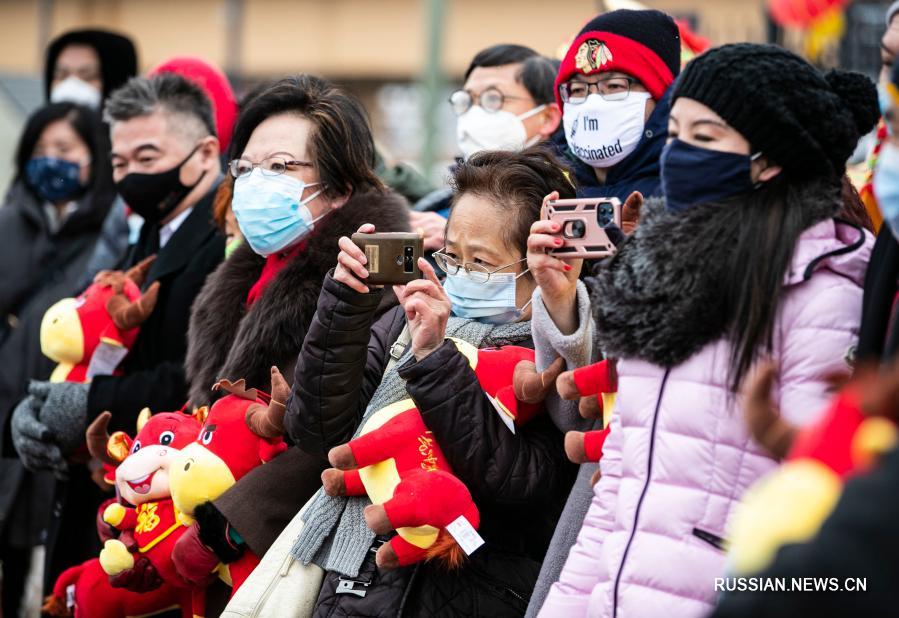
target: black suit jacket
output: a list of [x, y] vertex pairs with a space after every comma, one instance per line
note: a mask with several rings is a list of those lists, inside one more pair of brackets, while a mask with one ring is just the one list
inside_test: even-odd
[[[212, 220], [213, 189], [200, 201], [158, 254], [143, 288], [158, 280], [161, 284], [157, 305], [150, 317], [142, 326], [134, 347], [123, 364], [124, 376], [96, 377], [91, 384], [88, 402], [88, 415], [90, 420], [105, 410], [113, 412], [110, 430], [124, 430], [133, 436], [137, 416], [143, 407], [148, 407], [154, 412], [177, 410], [186, 402], [188, 389], [183, 366], [187, 348], [187, 333], [192, 304], [208, 276], [224, 258], [225, 239]], [[129, 267], [153, 253], [152, 237], [158, 233], [158, 226], [145, 224], [128, 261]]]

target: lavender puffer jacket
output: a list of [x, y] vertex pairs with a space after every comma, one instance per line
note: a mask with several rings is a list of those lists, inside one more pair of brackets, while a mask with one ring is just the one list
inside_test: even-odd
[[[707, 615], [715, 602], [714, 578], [725, 576], [725, 553], [720, 549], [730, 515], [748, 486], [777, 464], [749, 439], [737, 399], [729, 398], [726, 382], [730, 346], [721, 341], [709, 345], [681, 365], [669, 370], [645, 362], [623, 359], [619, 361], [619, 393], [601, 463], [602, 477], [594, 489], [594, 498], [558, 582], [554, 584], [541, 611], [540, 616], [599, 616], [619, 618], [671, 616], [686, 617]], [[781, 370], [775, 394], [785, 417], [797, 424], [809, 423], [827, 401], [825, 376], [846, 367], [846, 355], [856, 341], [861, 312], [862, 283], [873, 239], [868, 234], [862, 243], [858, 229], [828, 220], [806, 230], [798, 241], [775, 329], [774, 356]]]

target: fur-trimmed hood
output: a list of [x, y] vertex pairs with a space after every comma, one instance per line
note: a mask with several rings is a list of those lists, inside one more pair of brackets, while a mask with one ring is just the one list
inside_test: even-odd
[[343, 206], [318, 223], [309, 238], [307, 248], [286, 265], [264, 291], [259, 299], [248, 309], [246, 301], [249, 290], [260, 276], [266, 260], [253, 252], [247, 244], [241, 246], [211, 274], [192, 307], [186, 367], [191, 405], [205, 405], [211, 402], [211, 387], [220, 378], [236, 379], [245, 378], [250, 386], [269, 391], [270, 366], [277, 365], [288, 380], [292, 382], [294, 365], [312, 318], [325, 274], [336, 264], [338, 238], [353, 234], [362, 223], [373, 223], [378, 231], [409, 231], [408, 205], [402, 197], [393, 192], [383, 193], [372, 192], [354, 196]]

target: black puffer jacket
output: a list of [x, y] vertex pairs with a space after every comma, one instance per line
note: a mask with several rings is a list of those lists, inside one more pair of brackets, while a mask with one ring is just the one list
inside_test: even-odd
[[[421, 361], [409, 360], [398, 369], [428, 428], [433, 432], [456, 475], [468, 486], [481, 513], [480, 533], [486, 542], [458, 572], [448, 573], [430, 564], [380, 573], [368, 564], [372, 579], [368, 586], [352, 584], [367, 595], [336, 594], [338, 575], [329, 572], [320, 597], [317, 615], [337, 616], [416, 615], [523, 615], [543, 556], [577, 469], [565, 460], [562, 435], [545, 415], [518, 429], [513, 440], [506, 439], [509, 431], [486, 396], [465, 358], [450, 341]], [[381, 293], [359, 294], [327, 275], [315, 315], [298, 362], [285, 423], [292, 438], [308, 452], [326, 454], [329, 449], [350, 440], [384, 372], [390, 352], [406, 321], [400, 307], [374, 320]]]

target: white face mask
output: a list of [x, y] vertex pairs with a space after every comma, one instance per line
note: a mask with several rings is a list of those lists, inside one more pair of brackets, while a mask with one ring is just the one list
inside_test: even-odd
[[70, 102], [96, 110], [100, 108], [102, 101], [102, 93], [86, 82], [75, 76], [70, 76], [51, 89], [50, 100], [53, 103], [64, 102]]
[[575, 105], [564, 103], [563, 120], [566, 139], [569, 147], [575, 155], [590, 166], [598, 168], [606, 168], [617, 164], [633, 152], [642, 137], [645, 123], [646, 102], [652, 95], [644, 92], [630, 92], [626, 99], [614, 101], [605, 100], [598, 94], [590, 94], [583, 103]]
[[519, 151], [538, 142], [540, 138], [539, 134], [528, 140], [525, 128], [522, 121], [540, 112], [545, 108], [545, 103], [517, 116], [508, 111], [500, 110], [491, 113], [479, 105], [473, 105], [457, 119], [457, 142], [465, 160], [477, 152], [487, 150]]

